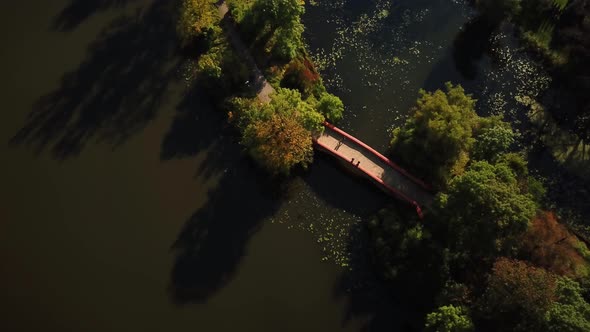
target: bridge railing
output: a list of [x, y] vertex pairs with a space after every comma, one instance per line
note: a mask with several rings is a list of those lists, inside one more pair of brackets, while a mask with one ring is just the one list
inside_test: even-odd
[[[420, 206], [417, 202], [406, 195], [400, 191], [394, 188], [386, 183], [380, 178], [375, 175], [363, 167], [359, 165], [353, 165], [351, 162], [351, 167], [358, 169], [380, 185], [384, 188], [391, 194], [399, 199], [408, 203], [414, 207], [416, 211], [420, 218], [423, 218], [422, 210]], [[331, 148], [320, 142], [316, 139], [314, 139], [314, 143], [321, 148], [345, 162], [350, 162], [348, 158], [341, 153]]]
[[424, 189], [430, 192], [433, 191], [432, 187], [416, 177], [411, 174], [404, 169], [399, 166], [377, 151], [355, 137], [351, 135], [330, 123], [326, 121], [322, 124], [327, 128], [334, 131], [352, 141], [356, 144], [360, 146], [370, 152], [374, 155], [379, 159], [384, 162], [409, 179]]

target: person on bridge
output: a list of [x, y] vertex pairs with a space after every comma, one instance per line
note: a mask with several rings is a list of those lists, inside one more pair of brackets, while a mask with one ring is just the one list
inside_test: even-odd
[[355, 164], [354, 163], [354, 159], [356, 158], [352, 158], [351, 163]]
[[360, 161], [361, 160], [357, 161], [356, 167], [358, 167], [360, 165]]

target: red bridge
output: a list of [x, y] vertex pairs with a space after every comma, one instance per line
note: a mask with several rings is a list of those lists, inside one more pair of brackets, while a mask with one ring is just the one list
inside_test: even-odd
[[324, 122], [325, 129], [322, 134], [314, 138], [314, 143], [319, 150], [329, 153], [347, 164], [352, 169], [358, 173], [367, 177], [387, 193], [414, 206], [420, 217], [422, 217], [422, 208], [430, 206], [433, 199], [432, 188], [421, 180], [412, 175], [366, 144], [340, 129], [329, 123]]

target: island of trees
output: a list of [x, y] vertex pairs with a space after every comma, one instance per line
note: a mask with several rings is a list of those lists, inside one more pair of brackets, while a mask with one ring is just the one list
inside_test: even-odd
[[[300, 18], [305, 9], [303, 0], [226, 0], [230, 14], [222, 21], [215, 0], [184, 0], [177, 29], [183, 44], [198, 57], [195, 75], [200, 84], [206, 88], [227, 113], [230, 120], [242, 134], [241, 142], [252, 157], [262, 166], [273, 174], [288, 174], [295, 167], [307, 167], [313, 159], [312, 136], [322, 131], [324, 120], [337, 121], [342, 117], [344, 106], [339, 98], [327, 92], [305, 48], [302, 37], [304, 28]], [[261, 79], [253, 76], [253, 66], [258, 66], [275, 91], [269, 95], [271, 101], [267, 102], [255, 95]], [[247, 62], [232, 45], [228, 38], [239, 38], [244, 41], [248, 54], [253, 56], [254, 64]]]
[[[381, 276], [395, 293], [402, 295], [416, 328], [431, 331], [590, 331], [590, 253], [584, 241], [577, 237], [547, 205], [543, 181], [530, 174], [525, 153], [518, 148], [519, 134], [499, 116], [481, 117], [476, 112], [477, 102], [460, 86], [447, 83], [444, 90], [423, 91], [405, 125], [392, 131], [391, 151], [393, 156], [433, 184], [437, 192], [435, 201], [420, 221], [412, 210], [395, 205], [381, 211], [368, 225], [371, 236], [371, 254]], [[310, 165], [313, 156], [312, 137], [322, 130], [324, 120], [338, 121], [345, 109], [339, 98], [327, 92], [302, 40], [304, 4], [302, 0], [226, 0], [230, 14], [222, 21], [213, 0], [184, 0], [179, 17], [178, 31], [184, 47], [196, 60], [195, 75], [199, 85], [205, 87], [238, 131], [246, 151], [263, 167], [273, 174], [288, 174], [295, 167]], [[590, 0], [477, 0], [476, 5], [494, 25], [508, 19], [519, 27], [522, 38], [564, 85], [561, 91], [573, 100], [571, 111], [561, 113], [543, 109], [541, 134], [552, 133], [551, 125], [574, 136], [575, 143], [566, 153], [585, 158], [590, 129], [590, 96], [587, 92], [590, 73]], [[274, 89], [266, 101], [256, 95], [258, 78], [252, 76], [252, 66], [230, 43], [233, 36], [243, 40], [254, 62]]]

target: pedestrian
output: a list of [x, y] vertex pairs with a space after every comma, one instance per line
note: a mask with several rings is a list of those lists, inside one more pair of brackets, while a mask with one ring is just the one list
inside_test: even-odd
[[356, 166], [358, 167], [360, 164], [360, 160], [358, 161], [357, 162]]
[[356, 158], [352, 158], [351, 163], [355, 164], [354, 163], [354, 159]]

